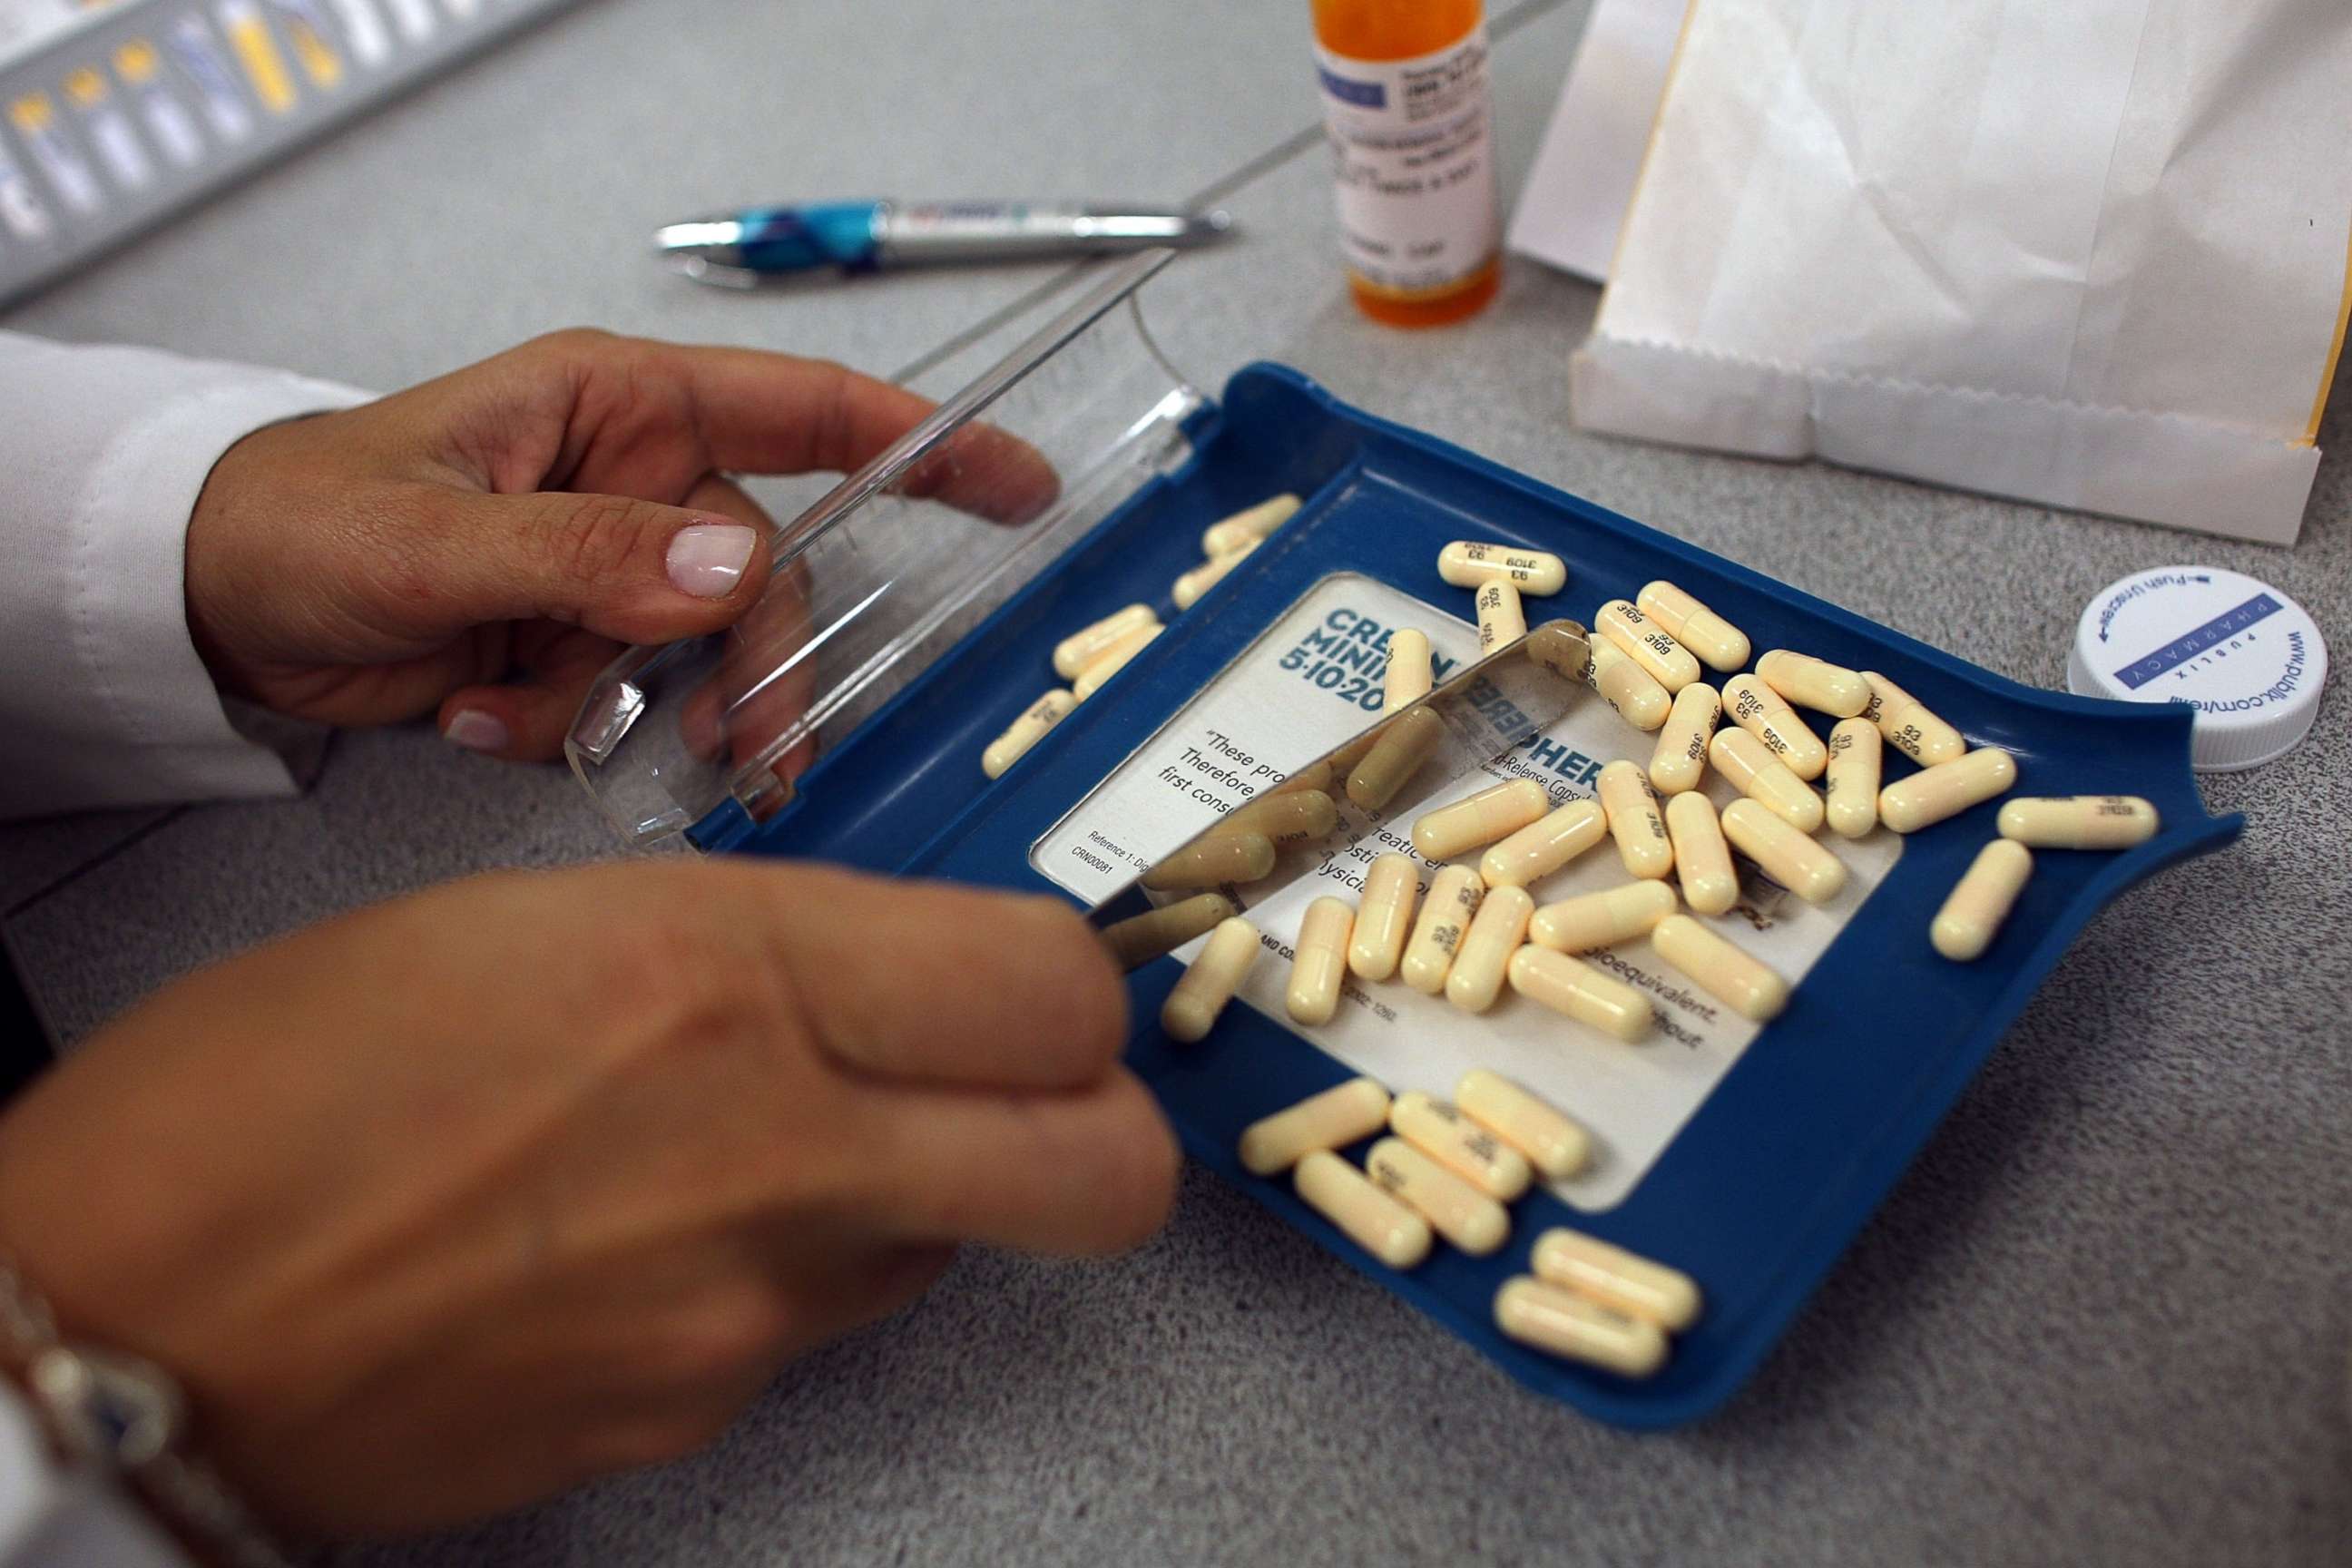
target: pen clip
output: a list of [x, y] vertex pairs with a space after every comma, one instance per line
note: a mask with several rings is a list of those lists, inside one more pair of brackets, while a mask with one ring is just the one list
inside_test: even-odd
[[767, 276], [751, 268], [713, 261], [700, 256], [686, 256], [671, 258], [674, 268], [687, 278], [708, 286], [741, 290], [757, 289]]

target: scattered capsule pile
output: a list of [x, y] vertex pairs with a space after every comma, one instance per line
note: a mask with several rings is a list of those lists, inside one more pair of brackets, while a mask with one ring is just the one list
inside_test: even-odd
[[[1645, 938], [1654, 958], [1750, 1021], [1769, 1022], [1788, 1005], [1790, 984], [1712, 922], [1739, 902], [1738, 855], [1801, 900], [1825, 904], [1846, 886], [1847, 868], [1823, 839], [1922, 831], [2011, 790], [2019, 770], [2009, 752], [1977, 746], [1887, 678], [1778, 647], [1753, 661], [1748, 637], [1685, 590], [1660, 580], [1598, 607], [1582, 678], [1631, 725], [1657, 738], [1647, 765], [1619, 759], [1600, 771], [1596, 797], [1554, 807], [1541, 784], [1517, 778], [1422, 813], [1410, 830], [1417, 855], [1440, 865], [1418, 910], [1421, 866], [1412, 855], [1381, 854], [1368, 867], [1360, 899], [1317, 898], [1300, 916], [1284, 1005], [1293, 1020], [1311, 1026], [1333, 1017], [1346, 980], [1403, 983], [1473, 1014], [1494, 1007], [1505, 988], [1620, 1041], [1641, 1041], [1656, 1021], [1649, 996], [1580, 956]], [[1291, 1172], [1298, 1195], [1386, 1266], [1412, 1268], [1440, 1238], [1474, 1256], [1495, 1252], [1509, 1237], [1508, 1205], [1534, 1181], [1574, 1176], [1591, 1146], [1584, 1128], [1519, 1086], [1482, 1069], [1463, 1079], [1453, 1105], [1359, 1078], [1252, 1125], [1242, 1137], [1240, 1158], [1257, 1175]], [[1211, 835], [1151, 872], [1147, 886], [1191, 895], [1105, 933], [1129, 967], [1209, 936], [1160, 1015], [1171, 1038], [1202, 1039], [1244, 980], [1263, 943], [1226, 890], [1269, 875], [1280, 848], [1334, 831], [1340, 793], [1367, 811], [1391, 800], [1434, 745], [1409, 713], [1348, 753], [1230, 813]], [[1587, 1236], [1554, 1229], [1494, 1300], [1496, 1322], [1512, 1339], [1635, 1377], [1654, 1373], [1699, 1311], [1699, 1290], [1685, 1275]], [[2156, 808], [2134, 796], [2011, 799], [1986, 847], [1935, 917], [1929, 939], [1945, 958], [1966, 963], [1984, 952], [2026, 884], [2033, 848], [2124, 849], [2155, 833]], [[1559, 557], [1497, 544], [1454, 542], [1437, 562], [1444, 581], [1473, 592], [1483, 656], [1528, 635], [1523, 597], [1559, 593], [1568, 578]], [[990, 751], [992, 777], [1047, 728], [1160, 627], [1139, 605], [1073, 636], [1055, 658], [1075, 687], [1048, 694]], [[1285, 496], [1209, 530], [1207, 564], [1177, 584], [1181, 608], [1297, 509]], [[1542, 904], [1529, 888], [1607, 841], [1629, 879], [1618, 887]], [[1408, 629], [1391, 636], [1385, 711], [1399, 712], [1431, 689], [1429, 638]], [[1719, 812], [1700, 787], [1710, 765], [1740, 795]], [[1567, 654], [1537, 634], [1528, 657], [1556, 669]], [[1882, 777], [1889, 747], [1918, 767], [1890, 784]], [[1358, 1168], [1338, 1151], [1384, 1131]], [[1835, 721], [1825, 742], [1798, 710]]]
[[[1053, 655], [1054, 673], [1071, 684], [1046, 691], [985, 749], [982, 755], [982, 773], [991, 779], [999, 777], [1165, 629], [1152, 605], [1136, 602], [1078, 630], [1058, 644]], [[1178, 611], [1185, 610], [1300, 508], [1298, 497], [1286, 492], [1223, 520], [1203, 531], [1203, 564], [1178, 577], [1171, 596]]]
[[[1239, 1158], [1251, 1173], [1269, 1177], [1290, 1172], [1297, 1195], [1379, 1262], [1401, 1270], [1415, 1268], [1441, 1238], [1471, 1256], [1488, 1256], [1505, 1246], [1511, 1227], [1506, 1205], [1528, 1191], [1537, 1174], [1561, 1180], [1583, 1167], [1590, 1137], [1576, 1122], [1508, 1079], [1479, 1068], [1462, 1078], [1451, 1105], [1417, 1091], [1394, 1096], [1370, 1077], [1350, 1079], [1250, 1125], [1240, 1139]], [[1630, 1377], [1648, 1376], [1665, 1363], [1669, 1335], [1688, 1328], [1700, 1315], [1701, 1292], [1689, 1276], [1582, 1233], [1558, 1226], [1539, 1236], [1531, 1254], [1532, 1274], [1507, 1281], [1494, 1301], [1497, 1323], [1513, 1338], [1558, 1355], [1594, 1363]], [[1374, 1137], [1360, 1171], [1335, 1151]]]

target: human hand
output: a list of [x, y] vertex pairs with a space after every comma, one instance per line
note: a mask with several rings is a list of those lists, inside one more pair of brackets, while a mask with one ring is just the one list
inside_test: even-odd
[[1097, 938], [1060, 903], [771, 863], [678, 861], [479, 878], [342, 918], [182, 980], [79, 1048], [0, 1118], [0, 1242], [54, 1305], [67, 1335], [144, 1355], [174, 1373], [190, 1394], [200, 1447], [268, 1518], [294, 1531], [336, 1536], [422, 1530], [522, 1503], [605, 1470], [671, 1458], [711, 1439], [789, 1357], [908, 1300], [963, 1240], [1071, 1255], [1127, 1247], [1158, 1226], [1171, 1200], [1177, 1154], [1154, 1103], [1116, 1060], [1125, 1033], [1126, 993]]
[[[554, 758], [586, 688], [623, 642], [662, 642], [726, 627], [756, 601], [769, 580], [769, 519], [722, 471], [772, 473], [856, 469], [931, 411], [926, 399], [836, 365], [758, 351], [682, 346], [575, 330], [556, 333], [372, 405], [266, 427], [241, 439], [215, 466], [190, 520], [185, 573], [188, 621], [197, 647], [222, 689], [295, 717], [340, 725], [381, 724], [436, 710], [442, 733], [469, 748], [520, 761]], [[990, 444], [986, 462], [934, 461], [902, 487], [1002, 521], [1023, 521], [1054, 498], [1057, 482], [1045, 460], [1021, 443], [973, 426], [959, 440]]]

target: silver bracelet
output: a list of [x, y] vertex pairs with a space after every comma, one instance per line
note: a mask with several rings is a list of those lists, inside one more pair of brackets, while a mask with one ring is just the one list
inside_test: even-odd
[[46, 1424], [71, 1462], [100, 1468], [131, 1483], [172, 1524], [202, 1540], [233, 1568], [297, 1568], [212, 1468], [183, 1450], [188, 1421], [185, 1400], [176, 1383], [160, 1366], [122, 1352], [63, 1342], [48, 1306], [9, 1259], [0, 1256], [0, 1337], [25, 1362], [25, 1384]]

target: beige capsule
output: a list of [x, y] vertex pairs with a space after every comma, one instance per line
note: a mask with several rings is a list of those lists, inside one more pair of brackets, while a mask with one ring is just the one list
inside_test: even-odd
[[1079, 702], [1088, 699], [1162, 632], [1163, 627], [1153, 625], [1135, 628], [1112, 644], [1083, 670], [1075, 681], [1072, 689]]
[[1463, 1113], [1482, 1124], [1525, 1154], [1536, 1171], [1551, 1181], [1568, 1180], [1583, 1168], [1590, 1155], [1591, 1139], [1587, 1131], [1571, 1118], [1514, 1082], [1488, 1069], [1479, 1068], [1465, 1074], [1457, 1086], [1454, 1098]]
[[1302, 916], [1286, 1000], [1286, 1010], [1296, 1021], [1311, 1026], [1326, 1023], [1334, 1016], [1344, 978], [1354, 918], [1353, 909], [1340, 898], [1322, 897], [1311, 902]]
[[1931, 921], [1931, 943], [1943, 957], [1959, 963], [1972, 962], [1983, 953], [2004, 922], [2031, 876], [2033, 856], [2022, 843], [2002, 837], [1984, 846]]
[[1666, 1363], [1668, 1349], [1665, 1334], [1656, 1324], [1621, 1313], [1582, 1295], [1524, 1275], [1509, 1279], [1498, 1291], [1493, 1307], [1496, 1325], [1507, 1337], [1555, 1356], [1589, 1363], [1632, 1379], [1647, 1378]]
[[1533, 899], [1522, 889], [1507, 886], [1488, 890], [1458, 946], [1445, 982], [1447, 1001], [1467, 1012], [1482, 1013], [1491, 1007], [1500, 994], [1512, 953], [1521, 945], [1533, 910]]
[[1762, 1024], [1784, 1009], [1790, 989], [1779, 974], [1725, 937], [1689, 916], [1677, 915], [1662, 921], [1652, 933], [1652, 944], [1658, 957], [1745, 1017]]
[[1261, 879], [1272, 871], [1277, 856], [1271, 839], [1262, 833], [1213, 833], [1159, 862], [1142, 878], [1142, 886], [1153, 891], [1172, 891], [1245, 884]]
[[1490, 579], [1477, 587], [1474, 601], [1479, 631], [1480, 657], [1489, 656], [1508, 644], [1524, 637], [1528, 629], [1519, 593], [1509, 582]]
[[1483, 899], [1486, 886], [1477, 868], [1456, 865], [1437, 871], [1409, 941], [1400, 968], [1406, 984], [1425, 994], [1435, 995], [1443, 992], [1458, 947]]
[[1529, 631], [1524, 646], [1528, 661], [1562, 679], [1585, 682], [1589, 678], [1591, 643], [1573, 622], [1550, 621]]
[[1336, 830], [1339, 819], [1336, 803], [1320, 789], [1301, 789], [1294, 792], [1278, 789], [1240, 805], [1222, 816], [1210, 831], [1222, 835], [1263, 835], [1278, 849], [1320, 840]]
[[1821, 905], [1835, 896], [1844, 886], [1848, 876], [1843, 863], [1822, 845], [1755, 801], [1740, 800], [1725, 806], [1720, 816], [1721, 829], [1729, 845], [1758, 864], [1773, 880], [1808, 902]]
[[1529, 920], [1528, 941], [1559, 952], [1578, 953], [1599, 950], [1644, 934], [1678, 906], [1674, 888], [1660, 880], [1639, 880], [1602, 891], [1586, 894], [1538, 907]]
[[2151, 802], [2140, 797], [2119, 795], [2080, 795], [2063, 797], [2023, 797], [2006, 802], [1998, 816], [1998, 830], [2002, 837], [2030, 847], [2083, 850], [2113, 850], [2133, 847], [2149, 838], [2159, 827], [2159, 814]]
[[1214, 929], [1204, 947], [1166, 997], [1160, 1016], [1162, 1030], [1172, 1038], [1190, 1043], [1204, 1038], [1232, 998], [1255, 961], [1260, 947], [1259, 931], [1250, 921], [1237, 917], [1223, 921]]
[[1378, 1188], [1422, 1215], [1437, 1233], [1465, 1253], [1481, 1257], [1497, 1250], [1509, 1237], [1508, 1213], [1498, 1201], [1400, 1138], [1389, 1137], [1375, 1143], [1366, 1156], [1366, 1173]]
[[1079, 630], [1057, 644], [1053, 655], [1053, 665], [1056, 674], [1066, 679], [1073, 679], [1119, 639], [1136, 629], [1160, 625], [1157, 614], [1148, 604], [1135, 603]]
[[1502, 838], [1542, 817], [1549, 810], [1549, 798], [1541, 784], [1518, 778], [1481, 790], [1463, 799], [1423, 814], [1413, 824], [1412, 837], [1415, 849], [1428, 860], [1441, 861]]
[[1811, 833], [1823, 823], [1825, 806], [1822, 796], [1788, 768], [1766, 743], [1742, 729], [1719, 729], [1709, 742], [1709, 762], [1732, 785], [1802, 832]]
[[1636, 597], [1637, 606], [1660, 625], [1664, 630], [1718, 673], [1729, 674], [1746, 667], [1752, 645], [1743, 632], [1689, 594], [1665, 580], [1648, 583]]
[[1444, 545], [1437, 561], [1442, 580], [1455, 587], [1474, 588], [1495, 579], [1508, 583], [1523, 595], [1544, 596], [1558, 593], [1565, 584], [1567, 574], [1564, 562], [1557, 555], [1507, 545], [1458, 540]]
[[1076, 708], [1076, 699], [1071, 691], [1055, 688], [1037, 700], [982, 752], [983, 774], [992, 779], [999, 777]]
[[1374, 727], [1330, 752], [1326, 760], [1331, 778], [1344, 783], [1351, 772], [1371, 751], [1384, 735], [1398, 725], [1396, 721]]
[[1674, 851], [1683, 900], [1697, 913], [1719, 916], [1735, 907], [1739, 898], [1738, 879], [1714, 802], [1703, 794], [1694, 792], [1671, 797], [1666, 805], [1665, 819]]
[[1513, 989], [1540, 1005], [1627, 1043], [1637, 1042], [1648, 1033], [1655, 1018], [1653, 1005], [1641, 992], [1571, 955], [1532, 944], [1520, 947], [1509, 959], [1507, 976]]
[[1575, 801], [1550, 812], [1489, 847], [1479, 862], [1479, 870], [1488, 887], [1508, 885], [1523, 887], [1561, 868], [1608, 836], [1608, 820], [1603, 807], [1595, 801]]
[[1464, 1117], [1457, 1109], [1418, 1090], [1397, 1095], [1390, 1109], [1389, 1126], [1392, 1132], [1491, 1196], [1508, 1203], [1522, 1195], [1532, 1181], [1532, 1169], [1525, 1155], [1502, 1142], [1491, 1131]]
[[1828, 755], [1824, 743], [1779, 695], [1754, 675], [1741, 675], [1726, 681], [1723, 693], [1727, 717], [1766, 744], [1795, 775], [1807, 782], [1819, 778], [1827, 766]]
[[1538, 1279], [1580, 1292], [1630, 1316], [1653, 1322], [1669, 1332], [1683, 1332], [1697, 1321], [1703, 1304], [1697, 1285], [1687, 1274], [1586, 1234], [1557, 1226], [1541, 1234], [1534, 1248], [1530, 1265]]
[[1660, 795], [1670, 795], [1696, 789], [1703, 780], [1707, 756], [1707, 745], [1720, 721], [1722, 707], [1718, 691], [1703, 681], [1696, 681], [1675, 695], [1648, 767], [1649, 780]]
[[1885, 742], [1924, 767], [1958, 759], [1969, 749], [1962, 734], [1882, 674], [1862, 670], [1862, 677], [1872, 691], [1871, 701], [1861, 715], [1877, 726]]
[[1346, 793], [1352, 802], [1366, 812], [1383, 809], [1435, 752], [1444, 737], [1444, 722], [1433, 708], [1410, 708], [1381, 727], [1346, 773]]
[[1701, 678], [1698, 659], [1630, 601], [1617, 598], [1602, 605], [1595, 616], [1596, 630], [1628, 657], [1670, 695]]
[[1383, 711], [1398, 712], [1431, 691], [1433, 681], [1430, 641], [1424, 633], [1412, 629], [1399, 629], [1391, 635], [1384, 673]]
[[1263, 541], [1298, 510], [1301, 503], [1297, 495], [1286, 492], [1234, 514], [1206, 529], [1202, 539], [1202, 555], [1212, 558], [1230, 554]]
[[1809, 708], [1842, 720], [1863, 714], [1871, 699], [1871, 689], [1859, 673], [1811, 656], [1787, 649], [1769, 649], [1758, 660], [1756, 673], [1767, 686], [1790, 704]]
[[1637, 878], [1662, 879], [1672, 873], [1673, 850], [1654, 793], [1639, 764], [1620, 759], [1602, 767], [1596, 788], [1626, 872]]
[[1131, 971], [1213, 930], [1221, 922], [1240, 913], [1238, 905], [1223, 893], [1207, 892], [1134, 916], [1104, 928], [1101, 934], [1122, 971]]
[[1879, 820], [1895, 832], [1907, 834], [1938, 823], [2005, 792], [2014, 784], [2018, 773], [2013, 756], [1997, 747], [1969, 751], [1956, 760], [1928, 767], [1881, 789], [1878, 804]]
[[1309, 1152], [1339, 1149], [1380, 1131], [1386, 1124], [1390, 1103], [1388, 1092], [1377, 1080], [1359, 1076], [1252, 1123], [1241, 1135], [1237, 1153], [1245, 1169], [1262, 1177], [1291, 1167]]
[[1865, 719], [1847, 717], [1833, 726], [1829, 741], [1830, 760], [1824, 780], [1826, 821], [1839, 836], [1851, 839], [1865, 837], [1877, 826], [1877, 796], [1882, 784], [1883, 737], [1877, 728]]
[[1179, 610], [1188, 609], [1239, 565], [1258, 546], [1255, 541], [1226, 553], [1212, 557], [1202, 565], [1181, 574], [1171, 586], [1171, 598]]
[[1328, 1151], [1316, 1151], [1300, 1159], [1293, 1177], [1298, 1196], [1368, 1252], [1388, 1267], [1402, 1270], [1412, 1268], [1425, 1258], [1433, 1244], [1432, 1229], [1423, 1216], [1381, 1188], [1368, 1176]]
[[1591, 642], [1587, 682], [1627, 721], [1643, 732], [1654, 731], [1666, 722], [1674, 698], [1617, 647], [1604, 638], [1596, 638]]
[[1418, 892], [1418, 864], [1411, 856], [1390, 852], [1377, 857], [1367, 869], [1349, 947], [1349, 966], [1359, 977], [1374, 982], [1387, 980], [1397, 969], [1409, 931], [1414, 901]]

